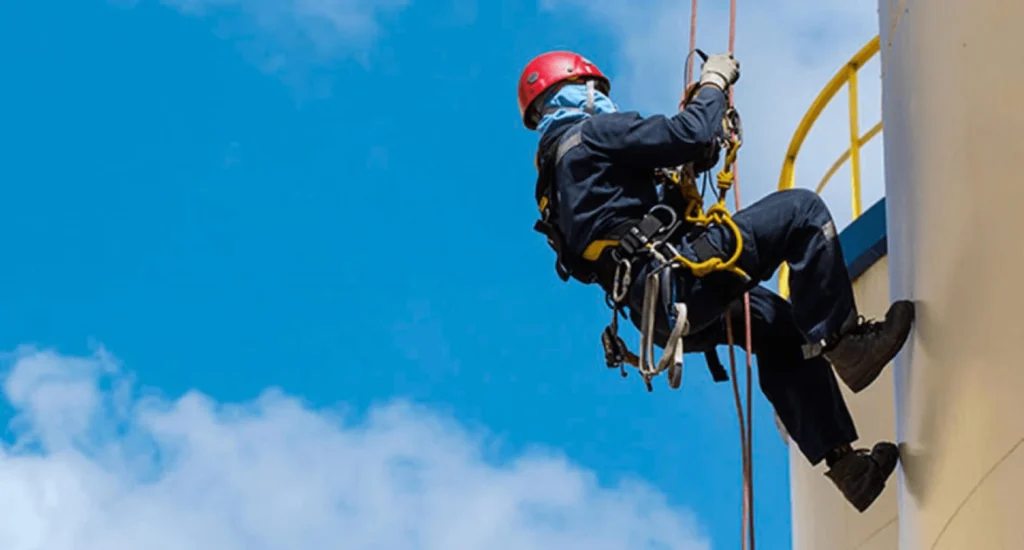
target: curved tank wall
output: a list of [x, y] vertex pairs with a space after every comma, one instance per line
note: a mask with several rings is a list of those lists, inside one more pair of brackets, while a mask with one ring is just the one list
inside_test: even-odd
[[[789, 445], [793, 536], [793, 550], [896, 550], [898, 538], [897, 505], [897, 484], [893, 480], [870, 509], [862, 515], [849, 505], [831, 482], [824, 475], [826, 468], [822, 463], [812, 469], [795, 445]], [[863, 315], [879, 318], [883, 317], [890, 301], [888, 263], [886, 255], [885, 202], [881, 200], [845, 229], [840, 235], [848, 265], [854, 278], [854, 289], [859, 309]], [[869, 389], [855, 395], [840, 384], [861, 436], [857, 446], [869, 447], [878, 440], [895, 441], [895, 413], [892, 369], [887, 369]]]
[[1004, 0], [879, 0], [883, 72], [883, 117], [885, 129], [886, 198], [888, 205], [891, 298], [911, 297], [918, 305], [918, 320], [909, 344], [896, 360], [897, 429], [903, 456], [899, 487], [900, 550], [935, 549], [1024, 549], [1024, 373], [1024, 254], [1020, 235], [1024, 189], [1019, 164], [1024, 157], [1024, 33], [1024, 2]]

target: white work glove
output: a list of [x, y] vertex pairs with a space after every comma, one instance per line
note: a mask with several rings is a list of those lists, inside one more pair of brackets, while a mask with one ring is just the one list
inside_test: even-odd
[[731, 53], [709, 55], [707, 60], [702, 66], [701, 70], [700, 85], [713, 84], [723, 91], [727, 91], [729, 87], [737, 81], [739, 77], [739, 62], [733, 58]]

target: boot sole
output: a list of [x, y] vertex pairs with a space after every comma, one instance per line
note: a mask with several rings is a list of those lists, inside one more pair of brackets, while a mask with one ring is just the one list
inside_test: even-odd
[[[861, 495], [861, 498], [854, 501], [849, 501], [859, 513], [864, 513], [877, 499], [885, 489], [887, 483], [883, 482], [876, 491], [868, 495]], [[892, 444], [887, 444], [894, 448], [895, 452], [895, 459], [890, 467], [888, 464], [884, 469], [884, 478], [887, 482], [899, 461], [899, 456], [898, 449]], [[874, 451], [877, 451], [880, 444], [875, 446]]]
[[916, 308], [912, 308], [910, 314], [910, 321], [907, 325], [906, 329], [900, 333], [896, 344], [889, 348], [883, 356], [885, 360], [879, 362], [874, 368], [864, 371], [860, 371], [862, 375], [854, 377], [844, 376], [843, 372], [837, 369], [837, 373], [844, 383], [852, 392], [857, 393], [861, 392], [872, 384], [886, 367], [899, 352], [905, 344], [913, 327], [916, 316]]
[[[864, 513], [874, 503], [884, 490], [886, 486], [886, 482], [892, 474], [900, 460], [898, 448], [893, 443], [878, 443], [872, 451], [873, 456], [880, 451], [880, 447], [884, 446], [889, 447], [894, 451], [894, 459], [891, 464], [878, 462], [878, 464], [882, 468], [882, 481], [874, 490], [869, 493], [863, 493], [855, 495], [849, 495], [844, 493], [844, 496], [851, 505], [860, 513]], [[826, 477], [831, 477], [827, 471]]]

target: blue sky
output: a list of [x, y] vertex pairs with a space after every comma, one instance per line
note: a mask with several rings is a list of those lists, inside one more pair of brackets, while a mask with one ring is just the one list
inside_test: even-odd
[[[687, 14], [682, 2], [649, 1], [643, 18], [625, 2], [329, 1], [83, 1], [9, 4], [1, 8], [0, 179], [5, 182], [0, 230], [8, 259], [0, 275], [0, 348], [9, 350], [4, 415], [18, 417], [7, 439], [27, 444], [28, 454], [9, 447], [0, 477], [16, 485], [6, 500], [55, 503], [52, 511], [0, 520], [13, 549], [68, 536], [69, 548], [112, 548], [127, 541], [177, 540], [184, 546], [275, 548], [317, 547], [341, 537], [361, 549], [386, 532], [394, 548], [564, 548], [601, 532], [590, 548], [738, 548], [741, 493], [737, 426], [729, 386], [712, 384], [699, 357], [689, 359], [683, 390], [646, 392], [641, 382], [604, 369], [598, 337], [607, 313], [597, 289], [562, 284], [551, 269], [552, 253], [532, 228], [535, 135], [521, 128], [513, 94], [522, 63], [547, 48], [582, 50], [613, 76], [613, 96], [625, 108], [668, 112], [678, 92]], [[814, 94], [846, 57], [876, 32], [875, 6], [788, 1], [741, 10], [739, 100], [749, 127], [741, 168], [745, 203], [773, 189], [787, 138]], [[758, 535], [761, 549], [789, 547], [787, 454], [762, 395], [756, 393], [755, 430]], [[844, 147], [841, 112], [828, 115], [805, 156], [814, 181]], [[281, 494], [311, 495], [307, 502], [350, 502], [349, 511], [253, 505]], [[706, 51], [726, 46], [721, 6], [706, 11]], [[380, 462], [423, 459], [424, 478], [409, 485]], [[514, 506], [555, 510], [556, 528]], [[190, 511], [207, 491], [220, 497], [206, 508], [200, 523]], [[833, 203], [847, 209], [848, 188], [837, 184]], [[434, 505], [462, 516], [423, 518]], [[873, 104], [861, 116], [866, 129], [878, 114]], [[882, 195], [876, 183], [864, 203]]]

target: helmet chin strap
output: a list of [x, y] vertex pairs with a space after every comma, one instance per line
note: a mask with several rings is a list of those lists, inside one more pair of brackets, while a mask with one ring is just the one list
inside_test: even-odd
[[595, 81], [592, 79], [588, 79], [586, 82], [587, 97], [586, 112], [592, 115], [595, 111], [595, 102], [594, 97], [595, 85]]

